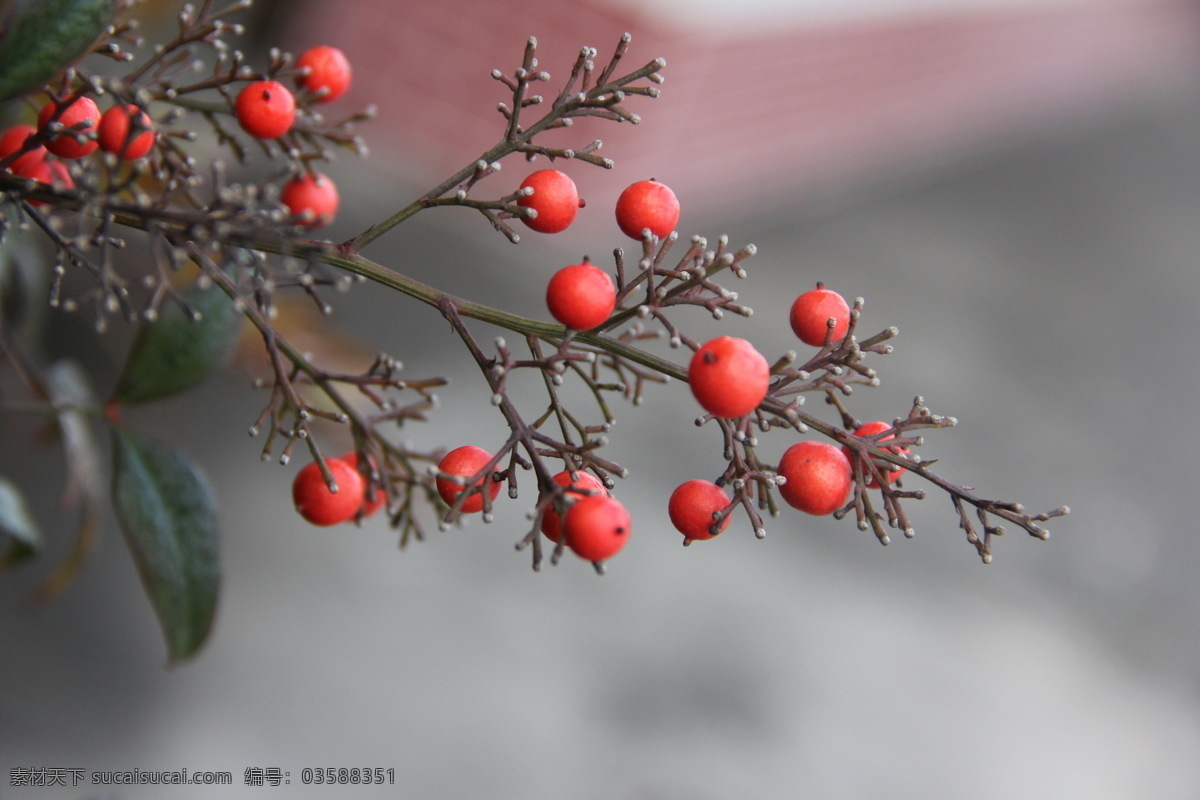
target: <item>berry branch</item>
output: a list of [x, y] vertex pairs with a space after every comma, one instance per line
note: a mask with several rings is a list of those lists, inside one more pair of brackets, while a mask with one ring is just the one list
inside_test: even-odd
[[[350, 65], [341, 51], [321, 44], [293, 57], [273, 50], [260, 71], [223, 39], [242, 30], [221, 18], [250, 5], [244, 0], [215, 11], [211, 1], [182, 9], [177, 35], [138, 62], [134, 20], [111, 24], [96, 52], [132, 64], [124, 77], [99, 77], [75, 65], [38, 90], [47, 97], [36, 125], [15, 124], [0, 137], [0, 236], [40, 236], [53, 253], [48, 279], [50, 304], [70, 312], [90, 305], [101, 333], [112, 315], [142, 324], [112, 395], [99, 407], [86, 387], [48, 388], [61, 367], [34, 364], [10, 313], [0, 314], [0, 376], [15, 374], [16, 389], [76, 433], [66, 441], [71, 483], [86, 507], [73, 553], [47, 585], [62, 586], [92, 545], [102, 471], [89, 442], [91, 425], [107, 425], [114, 444], [114, 505], [139, 564], [156, 563], [146, 549], [180, 547], [132, 502], [130, 486], [159, 494], [158, 503], [190, 537], [209, 496], [182, 456], [142, 442], [122, 419], [122, 408], [186, 391], [218, 364], [242, 318], [259, 334], [267, 375], [254, 383], [268, 395], [249, 432], [264, 435], [261, 457], [287, 465], [301, 443], [311, 459], [294, 477], [293, 502], [300, 515], [317, 526], [361, 521], [384, 508], [402, 544], [425, 537], [422, 516], [433, 508], [442, 530], [477, 512], [490, 522], [502, 483], [514, 500], [532, 471], [530, 528], [515, 542], [540, 570], [549, 540], [552, 565], [569, 549], [599, 570], [629, 541], [633, 517], [614, 495], [629, 471], [605, 455], [615, 414], [612, 394], [641, 405], [652, 385], [686, 382], [701, 410], [695, 422], [717, 432], [720, 451], [704, 477], [686, 481], [672, 493], [667, 513], [687, 544], [719, 536], [740, 512], [761, 539], [768, 519], [788, 510], [847, 518], [888, 545], [889, 529], [915, 535], [906, 502], [925, 498], [928, 490], [903, 486], [916, 479], [948, 495], [968, 541], [986, 564], [1006, 523], [1045, 540], [1045, 522], [1068, 513], [1066, 507], [1032, 515], [1018, 503], [985, 499], [931, 470], [936, 460], [916, 455], [927, 430], [954, 427], [955, 418], [932, 414], [921, 397], [892, 422], [857, 420], [848, 406], [857, 389], [879, 387], [879, 373], [866, 359], [891, 353], [895, 327], [862, 337], [863, 299], [850, 303], [820, 283], [796, 297], [788, 323], [809, 352], [787, 351], [768, 361], [748, 340], [725, 335], [702, 342], [689, 334], [689, 307], [717, 320], [754, 313], [724, 281], [746, 279], [758, 248], [695, 235], [679, 245], [680, 200], [659, 180], [635, 180], [614, 202], [617, 225], [635, 249], [614, 248], [611, 271], [584, 258], [555, 272], [544, 285], [550, 321], [528, 318], [445, 292], [361, 255], [365, 247], [425, 209], [447, 206], [474, 208], [513, 243], [521, 241], [512, 219], [541, 234], [563, 233], [585, 205], [566, 172], [542, 168], [486, 197], [507, 157], [614, 168], [596, 139], [577, 148], [546, 147], [538, 137], [582, 117], [637, 124], [627, 101], [658, 96], [662, 58], [619, 76], [632, 42], [626, 34], [599, 70], [595, 48], [583, 47], [551, 100], [534, 91], [549, 80], [531, 37], [513, 73], [491, 72], [512, 96], [497, 106], [504, 121], [498, 144], [420, 196], [341, 244], [310, 238], [338, 212], [337, 186], [317, 168], [339, 148], [367, 154], [354, 129], [374, 115], [370, 108], [329, 123], [320, 107], [337, 99], [350, 84]], [[288, 340], [277, 321], [280, 294], [300, 294], [328, 315], [331, 293], [368, 283], [439, 310], [479, 369], [507, 432], [498, 447], [461, 446], [422, 452], [395, 441], [396, 430], [430, 420], [443, 377], [406, 378], [398, 359], [382, 353], [361, 371], [324, 365]], [[239, 162], [266, 161], [267, 177], [260, 183], [231, 182], [221, 161], [199, 164], [187, 151], [197, 119], [206, 120], [213, 141]], [[185, 657], [202, 643], [215, 587], [191, 597], [190, 618], [172, 619], [175, 606], [158, 608], [167, 629], [189, 631], [172, 645], [174, 657]], [[509, 393], [512, 376], [534, 374], [545, 392], [543, 404], [526, 411]], [[502, 336], [488, 355], [472, 330], [477, 323], [514, 335], [527, 354], [516, 354]], [[789, 445], [777, 462], [764, 458], [760, 443], [769, 434]], [[571, 381], [593, 401], [576, 408], [563, 390]], [[804, 405], [811, 396], [833, 411], [834, 423]], [[335, 456], [328, 440], [341, 436], [353, 449]], [[170, 491], [144, 477], [171, 474]], [[683, 364], [653, 351], [661, 341]], [[0, 413], [14, 414], [30, 404], [0, 405]], [[203, 562], [216, 544], [195, 554]]]
[[[463, 205], [487, 212], [499, 210], [502, 214], [488, 214], [489, 220], [515, 244], [521, 238], [504, 223], [504, 217], [532, 218], [528, 210], [522, 211], [512, 196], [493, 203], [476, 204], [468, 200], [468, 193], [480, 178], [499, 171], [502, 158], [520, 152], [530, 158], [540, 155], [550, 158], [574, 159], [611, 169], [613, 161], [593, 155], [600, 145], [598, 140], [578, 149], [553, 149], [534, 143], [536, 136], [550, 129], [570, 126], [575, 117], [592, 116], [637, 124], [641, 118], [623, 108], [622, 103], [630, 93], [657, 97], [657, 87], [630, 86], [645, 78], [656, 84], [663, 82], [659, 72], [665, 65], [665, 59], [659, 58], [617, 79], [611, 79], [611, 75], [632, 38], [626, 33], [602, 75], [603, 81], [588, 89], [588, 78], [593, 68], [594, 48], [583, 48], [568, 81], [545, 115], [528, 127], [521, 126], [521, 112], [526, 108], [544, 103], [541, 95], [527, 95], [532, 83], [549, 81], [549, 74], [538, 70], [536, 37], [527, 41], [522, 64], [511, 77], [495, 69], [491, 75], [510, 89], [513, 97], [511, 106], [501, 103], [498, 108], [507, 121], [504, 138], [481, 156], [397, 212], [342, 244], [345, 255], [356, 255], [372, 242], [423, 209], [437, 205]], [[578, 92], [572, 87], [583, 78]]]

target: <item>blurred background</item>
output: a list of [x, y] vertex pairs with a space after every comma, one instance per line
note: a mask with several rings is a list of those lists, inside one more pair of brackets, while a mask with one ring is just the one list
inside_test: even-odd
[[[1200, 4], [1191, 0], [654, 0], [390, 2], [259, 4], [254, 35], [295, 52], [320, 42], [343, 48], [357, 70], [345, 110], [376, 102], [380, 118], [361, 130], [372, 156], [333, 164], [345, 207], [327, 236], [338, 241], [380, 219], [487, 149], [502, 132], [492, 68], [512, 71], [530, 34], [555, 87], [584, 43], [607, 55], [623, 31], [634, 33], [628, 66], [666, 57], [663, 97], [632, 104], [642, 125], [578, 124], [562, 144], [602, 139], [616, 170], [567, 165], [589, 204], [569, 233], [510, 244], [471, 211], [425, 212], [370, 247], [366, 256], [463, 295], [541, 318], [543, 280], [584, 253], [605, 266], [622, 238], [608, 210], [623, 186], [651, 175], [675, 187], [684, 207], [679, 231], [759, 246], [739, 293], [756, 315], [719, 325], [775, 354], [796, 346], [784, 320], [792, 298], [818, 281], [866, 303], [862, 325], [871, 332], [897, 325], [896, 353], [874, 361], [883, 385], [851, 398], [860, 419], [901, 416], [920, 393], [935, 412], [959, 417], [959, 428], [928, 435], [924, 458], [940, 458], [942, 475], [1036, 510], [1072, 506], [1045, 543], [1010, 530], [985, 568], [964, 540], [944, 494], [909, 505], [918, 537], [884, 547], [849, 523], [785, 513], [759, 542], [740, 518], [719, 538], [684, 550], [664, 511], [673, 486], [718, 472], [719, 433], [692, 425], [696, 409], [685, 386], [653, 387], [641, 408], [620, 407], [608, 454], [633, 473], [617, 490], [635, 518], [634, 538], [601, 579], [575, 557], [536, 575], [514, 549], [533, 498], [502, 503], [491, 526], [476, 521], [400, 551], [384, 521], [334, 531], [305, 526], [289, 507], [291, 469], [262, 464], [245, 432], [264, 400], [235, 369], [188, 396], [129, 414], [141, 431], [182, 444], [209, 473], [223, 504], [223, 596], [214, 636], [195, 662], [167, 670], [157, 624], [112, 520], [97, 554], [67, 594], [40, 609], [26, 603], [73, 521], [54, 512], [61, 466], [31, 432], [8, 424], [0, 441], [0, 470], [35, 491], [50, 557], [0, 582], [0, 766], [231, 770], [235, 787], [14, 789], [0, 776], [0, 798], [333, 797], [332, 791], [298, 785], [303, 767], [393, 767], [395, 786], [340, 788], [340, 797], [691, 798], [1193, 798], [1200, 795], [1200, 602], [1198, 525], [1183, 496], [1195, 446], [1200, 284]], [[401, 357], [412, 376], [449, 375], [435, 423], [406, 431], [417, 445], [499, 444], [507, 434], [480, 378], [437, 313], [368, 285], [338, 299], [333, 321], [344, 334]], [[290, 787], [243, 787], [246, 767], [285, 769]], [[488, 190], [494, 196], [515, 188], [527, 167], [510, 160]], [[83, 352], [98, 374], [116, 369], [119, 347]], [[717, 328], [695, 315], [693, 333]]]

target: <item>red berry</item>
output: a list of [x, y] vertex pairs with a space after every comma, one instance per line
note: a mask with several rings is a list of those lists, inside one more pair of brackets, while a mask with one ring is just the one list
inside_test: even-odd
[[542, 233], [556, 233], [566, 229], [574, 220], [578, 210], [582, 206], [575, 183], [570, 177], [559, 171], [551, 169], [543, 169], [531, 173], [521, 184], [521, 189], [533, 188], [533, 194], [520, 196], [517, 201], [519, 206], [535, 210], [538, 214], [532, 218], [520, 217], [529, 228]]
[[[88, 97], [76, 96], [67, 103], [49, 102], [39, 111], [38, 122], [39, 131], [47, 138], [45, 146], [50, 152], [62, 158], [77, 159], [88, 155], [96, 150], [98, 144], [94, 138], [87, 138], [81, 143], [77, 140], [77, 136], [92, 134], [96, 131], [101, 116], [95, 103]], [[56, 121], [66, 128], [82, 127], [70, 133], [49, 134], [47, 127], [52, 121]]]
[[386, 495], [382, 487], [371, 484], [369, 476], [358, 470], [358, 452], [350, 452], [339, 458], [357, 471], [363, 480], [364, 492], [364, 499], [360, 508], [362, 518], [370, 517], [386, 504]]
[[655, 180], [651, 179], [637, 182], [626, 188], [619, 197], [616, 206], [616, 219], [621, 230], [627, 235], [641, 241], [643, 230], [648, 228], [659, 239], [664, 238], [674, 230], [679, 218], [680, 206], [677, 197], [669, 187]]
[[135, 160], [146, 156], [155, 144], [155, 134], [150, 116], [143, 110], [134, 104], [112, 106], [102, 115], [98, 130], [98, 141], [101, 149], [114, 154], [125, 160]]
[[[559, 485], [568, 488], [563, 497], [569, 507], [578, 498], [594, 494], [601, 496], [608, 494], [602, 482], [590, 473], [579, 471], [575, 472], [576, 479], [572, 482], [570, 470], [565, 470], [553, 476], [553, 480]], [[560, 536], [561, 524], [559, 515], [552, 505], [546, 508], [542, 518], [541, 531], [553, 542], [558, 543]]]
[[491, 460], [493, 456], [487, 451], [474, 445], [465, 445], [452, 450], [444, 456], [438, 466], [439, 475], [436, 480], [436, 486], [440, 496], [449, 505], [453, 505], [459, 496], [466, 491], [474, 491], [461, 505], [461, 513], [476, 513], [482, 510], [484, 503], [482, 493], [474, 490], [485, 486], [491, 500], [495, 500], [500, 488], [500, 483], [493, 480], [490, 475], [482, 476], [468, 486], [464, 483], [456, 482], [453, 477], [469, 479], [481, 472]]
[[779, 489], [785, 501], [793, 507], [812, 515], [824, 515], [832, 513], [845, 505], [853, 482], [853, 472], [849, 461], [841, 449], [829, 443], [816, 441], [803, 441], [791, 446], [784, 454], [779, 464], [778, 473], [787, 480]]
[[336, 214], [339, 204], [339, 197], [336, 185], [331, 179], [320, 173], [304, 173], [286, 182], [280, 191], [280, 200], [289, 210], [294, 220], [310, 229], [316, 229], [330, 222]]
[[316, 461], [308, 464], [297, 473], [292, 486], [292, 494], [295, 507], [298, 513], [312, 524], [323, 526], [335, 525], [352, 519], [363, 505], [364, 495], [364, 481], [357, 469], [339, 458], [327, 458], [326, 463], [338, 488], [336, 493], [330, 491]]
[[616, 287], [609, 273], [587, 262], [561, 268], [550, 280], [546, 292], [546, 301], [551, 313], [561, 324], [576, 330], [589, 330], [605, 322], [611, 314], [616, 305]]
[[315, 97], [315, 102], [329, 102], [339, 97], [349, 88], [352, 73], [350, 63], [341, 50], [330, 46], [320, 45], [311, 48], [303, 53], [296, 61], [296, 67], [309, 69], [309, 74], [297, 77], [297, 85], [314, 93], [324, 92]]
[[613, 556], [625, 546], [631, 530], [630, 516], [622, 504], [614, 498], [608, 496], [595, 495], [579, 499], [569, 508], [563, 520], [563, 529], [568, 544], [574, 552], [582, 558], [595, 562], [605, 560]]
[[[27, 139], [31, 136], [36, 134], [36, 129], [32, 126], [21, 122], [6, 129], [0, 139], [0, 159], [6, 158], [22, 149]], [[10, 163], [7, 168], [12, 173], [19, 174], [21, 170], [45, 160], [47, 152], [44, 146], [39, 144]]]
[[[20, 170], [14, 170], [14, 174], [20, 177], [33, 179], [45, 184], [64, 189], [73, 189], [75, 184], [65, 163], [56, 159], [48, 158], [40, 161], [23, 164]], [[33, 206], [46, 206], [44, 202], [37, 200], [28, 200]]]
[[[882, 421], [874, 421], [863, 424], [854, 431], [854, 435], [860, 437], [867, 437], [891, 429], [893, 425]], [[894, 468], [892, 464], [875, 459], [871, 460], [879, 467], [887, 483], [892, 483], [902, 475], [905, 470], [901, 468]], [[879, 484], [875, 477], [864, 467], [864, 473], [869, 477], [868, 488], [879, 488]], [[885, 448], [894, 453], [908, 453], [909, 449], [905, 447], [893, 446]], [[853, 467], [853, 453], [848, 447], [843, 447], [843, 451]], [[895, 435], [887, 435], [878, 441], [881, 442], [893, 439]]]
[[236, 99], [235, 111], [238, 122], [247, 133], [259, 139], [276, 139], [289, 131], [295, 119], [295, 103], [293, 95], [285, 86], [274, 80], [261, 80], [250, 83], [241, 90]]
[[828, 320], [832, 318], [835, 322], [831, 338], [834, 343], [845, 337], [850, 322], [850, 309], [844, 298], [836, 292], [825, 289], [822, 283], [817, 283], [817, 288], [803, 293], [794, 302], [790, 311], [790, 324], [796, 335], [807, 344], [819, 347], [823, 345], [829, 331]]
[[695, 540], [705, 540], [713, 538], [727, 527], [731, 516], [727, 516], [719, 523], [716, 534], [711, 530], [715, 523], [713, 515], [730, 504], [730, 498], [724, 489], [709, 480], [692, 479], [676, 487], [669, 500], [668, 507], [669, 516], [673, 524], [685, 537], [685, 543]]
[[746, 340], [728, 336], [721, 336], [707, 342], [695, 352], [689, 364], [688, 378], [693, 394], [704, 409], [715, 416], [732, 418], [744, 416], [754, 411], [766, 395], [770, 379], [769, 366], [763, 356]]

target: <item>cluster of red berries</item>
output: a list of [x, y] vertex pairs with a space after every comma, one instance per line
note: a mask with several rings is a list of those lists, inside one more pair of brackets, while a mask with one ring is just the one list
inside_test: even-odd
[[[11, 173], [64, 188], [73, 188], [74, 182], [63, 160], [81, 159], [100, 149], [130, 162], [147, 156], [155, 144], [156, 132], [148, 112], [134, 104], [118, 104], [102, 113], [90, 97], [75, 95], [47, 103], [38, 114], [38, 127], [20, 123], [7, 129], [0, 140], [0, 159], [21, 152], [7, 167]], [[234, 113], [239, 124], [248, 134], [263, 140], [277, 139], [290, 131], [296, 120], [296, 100], [291, 90], [276, 80], [257, 80], [246, 85], [235, 98]], [[335, 182], [320, 172], [306, 172], [285, 182], [279, 195], [294, 221], [314, 230], [332, 220], [340, 202]], [[296, 60], [301, 73], [295, 81], [314, 103], [333, 101], [348, 90], [352, 71], [344, 54], [336, 48], [322, 45], [309, 49]]]
[[[585, 258], [582, 263], [561, 268], [549, 281], [546, 292], [546, 301], [551, 314], [559, 323], [574, 330], [591, 330], [608, 320], [616, 306], [617, 290], [611, 276]], [[545, 169], [530, 174], [521, 185], [517, 205], [535, 211], [534, 217], [522, 217], [523, 222], [534, 230], [547, 233], [561, 232], [574, 220], [577, 209], [583, 206], [573, 180], [559, 170]], [[621, 230], [639, 241], [645, 229], [660, 239], [670, 234], [678, 221], [680, 210], [679, 202], [671, 189], [658, 181], [652, 179], [635, 182], [623, 191], [616, 204], [616, 219]]]
[[101, 114], [95, 102], [89, 97], [75, 95], [62, 99], [49, 101], [40, 109], [37, 127], [24, 123], [13, 124], [0, 135], [0, 159], [16, 156], [6, 168], [12, 174], [67, 189], [74, 188], [74, 181], [65, 161], [84, 158], [99, 149], [125, 160], [132, 161], [145, 157], [154, 146], [156, 134], [150, 117], [144, 109], [132, 104], [114, 105]]
[[602, 561], [612, 557], [624, 547], [631, 531], [631, 518], [624, 506], [617, 500], [609, 495], [604, 485], [598, 478], [587, 472], [565, 470], [553, 476], [554, 482], [565, 489], [561, 499], [567, 509], [562, 518], [553, 506], [547, 508], [542, 519], [541, 532], [551, 541], [557, 544], [564, 535], [566, 545], [581, 557], [594, 562]]
[[[613, 557], [626, 543], [631, 529], [630, 515], [597, 478], [587, 472], [566, 470], [552, 478], [564, 491], [543, 511], [541, 531], [551, 542], [562, 543], [584, 558], [597, 562]], [[768, 395], [771, 378], [769, 363], [748, 341], [733, 336], [719, 336], [699, 346], [690, 360], [687, 377], [694, 396], [704, 410], [715, 417], [738, 419], [753, 413]], [[784, 451], [777, 468], [780, 494], [790, 506], [813, 515], [829, 515], [846, 505], [855, 481], [852, 449], [818, 441], [800, 441]], [[590, 330], [608, 321], [615, 307], [617, 292], [611, 275], [586, 260], [560, 269], [547, 284], [546, 302], [553, 317], [571, 330]], [[436, 488], [443, 500], [463, 514], [487, 510], [499, 493], [501, 478], [488, 451], [470, 444], [450, 451], [437, 466]], [[718, 536], [727, 526], [737, 503], [720, 484], [695, 478], [678, 485], [668, 501], [668, 515], [687, 543]], [[581, 203], [574, 182], [561, 171], [546, 169], [531, 173], [521, 185], [517, 204], [536, 213], [522, 219], [532, 229], [552, 234], [570, 226]], [[671, 189], [656, 180], [632, 183], [620, 196], [616, 205], [617, 224], [627, 236], [640, 240], [648, 234], [661, 239], [673, 231], [679, 215], [679, 202]], [[789, 325], [800, 340], [814, 347], [833, 347], [848, 335], [851, 309], [843, 297], [820, 283], [794, 300], [789, 312]], [[363, 479], [357, 469], [348, 467], [352, 477], [334, 479], [351, 487], [344, 499], [330, 493], [319, 474], [304, 478], [304, 491], [296, 490], [296, 507], [312, 522], [300, 495], [316, 497], [308, 503], [340, 510], [325, 516], [337, 522], [360, 517], [363, 501], [354, 486]], [[904, 471], [889, 464], [868, 460], [862, 466], [866, 486], [878, 489], [880, 476], [889, 484]], [[858, 427], [853, 435], [883, 442], [894, 437], [891, 424], [876, 421]], [[893, 447], [892, 452], [907, 453], [907, 448]]]
[[[595, 562], [608, 560], [623, 548], [631, 530], [630, 516], [622, 504], [609, 495], [602, 482], [590, 473], [563, 471], [553, 476], [553, 481], [564, 489], [561, 502], [567, 509], [561, 517], [553, 506], [547, 507], [542, 517], [541, 532], [555, 544], [565, 537], [564, 544], [582, 558]], [[476, 513], [485, 509], [485, 492], [488, 506], [498, 496], [500, 485], [499, 476], [494, 472], [486, 474], [493, 460], [493, 455], [481, 447], [466, 445], [450, 451], [438, 464], [436, 484], [439, 494], [448, 505], [460, 504], [460, 513]]]
[[[234, 108], [236, 119], [244, 131], [256, 138], [264, 140], [278, 139], [288, 133], [296, 122], [296, 97], [284, 84], [274, 80], [256, 80], [244, 86], [235, 99]], [[280, 200], [288, 209], [294, 221], [310, 229], [318, 228], [330, 222], [338, 211], [339, 197], [336, 186], [330, 178], [318, 172], [305, 172], [287, 182], [281, 189]], [[335, 100], [346, 92], [350, 86], [352, 71], [349, 61], [340, 49], [320, 44], [306, 51], [297, 59], [296, 66], [303, 71], [296, 79], [297, 87], [309, 93], [313, 102], [323, 103]]]
[[[540, 530], [555, 544], [565, 535], [565, 544], [582, 558], [595, 562], [607, 560], [624, 547], [631, 529], [630, 516], [621, 503], [609, 495], [602, 482], [590, 473], [563, 471], [552, 478], [563, 490], [561, 502], [567, 509], [562, 517], [553, 506], [546, 507]], [[292, 486], [293, 504], [300, 515], [314, 525], [329, 526], [366, 518], [383, 506], [385, 499], [382, 489], [373, 486], [358, 468], [358, 455], [352, 452], [340, 457], [324, 459], [338, 490], [331, 491], [317, 463], [310, 463], [297, 473]], [[494, 468], [492, 454], [479, 446], [465, 445], [449, 451], [438, 464], [435, 485], [439, 495], [448, 506], [457, 506], [459, 513], [472, 514], [488, 510], [499, 494], [501, 480]]]
[[[235, 101], [235, 115], [242, 129], [256, 138], [267, 140], [279, 138], [291, 130], [296, 118], [296, 101], [292, 91], [278, 81], [265, 79], [251, 82], [241, 89]], [[295, 79], [298, 87], [311, 93], [312, 101], [322, 103], [337, 99], [349, 88], [352, 73], [349, 61], [338, 48], [322, 45], [308, 49], [298, 58], [296, 64], [303, 72]]]
[[[563, 172], [552, 169], [542, 169], [532, 173], [521, 183], [516, 204], [527, 211], [521, 217], [522, 222], [531, 229], [543, 233], [558, 233], [570, 226], [576, 217], [578, 209], [585, 206], [572, 179]], [[648, 230], [661, 240], [674, 230], [680, 214], [680, 207], [677, 197], [669, 187], [653, 178], [636, 182], [625, 189], [619, 197], [615, 206], [616, 219], [621, 230], [633, 239], [641, 240], [643, 231]]]
[[[688, 369], [689, 383], [696, 399], [710, 415], [727, 418], [740, 418], [754, 412], [769, 392], [770, 368], [765, 358], [747, 340], [721, 335], [703, 344], [693, 355]], [[819, 441], [801, 441], [786, 449], [777, 468], [780, 494], [790, 506], [813, 515], [828, 515], [842, 508], [847, 503], [855, 481], [854, 455], [850, 448]], [[733, 502], [721, 487], [704, 480], [690, 480], [680, 485], [671, 496], [668, 509], [674, 526], [685, 536], [685, 543], [718, 535], [726, 526]], [[795, 335], [805, 343], [817, 347], [831, 347], [845, 338], [850, 326], [850, 307], [842, 296], [818, 283], [815, 289], [803, 293], [793, 302], [788, 319]], [[875, 470], [890, 484], [904, 471], [873, 459], [864, 465], [869, 487], [878, 488]], [[855, 429], [854, 436], [877, 437], [880, 442], [894, 437], [887, 422], [870, 422]], [[907, 453], [906, 448], [893, 447], [890, 452]]]
[[[610, 496], [603, 483], [589, 472], [565, 470], [552, 477], [564, 491], [543, 510], [541, 531], [551, 542], [562, 543], [582, 558], [595, 562], [607, 561], [624, 547], [631, 531], [631, 517], [621, 502]], [[618, 292], [611, 276], [586, 260], [559, 270], [547, 284], [546, 301], [552, 316], [562, 324], [574, 330], [591, 330], [608, 320], [615, 307]], [[301, 469], [292, 488], [297, 511], [315, 525], [336, 524], [365, 516], [362, 495], [364, 483], [361, 473], [346, 458], [325, 460], [340, 490], [331, 493], [315, 463]], [[465, 444], [448, 452], [438, 464], [434, 485], [443, 501], [465, 515], [485, 511], [498, 496], [501, 481], [487, 449]], [[516, 203], [532, 213], [520, 219], [535, 232], [556, 233], [568, 228], [582, 205], [574, 180], [559, 170], [545, 169], [532, 172], [521, 184]], [[621, 231], [640, 241], [646, 231], [660, 239], [674, 231], [681, 210], [673, 190], [656, 180], [643, 180], [628, 186], [617, 199], [616, 218]], [[261, 138], [286, 134], [295, 116], [291, 97], [279, 83], [260, 81], [245, 87], [236, 104], [242, 127]], [[301, 176], [285, 186], [282, 199], [295, 214], [302, 201], [298, 198], [316, 193], [322, 176]], [[688, 494], [680, 511], [672, 510], [672, 520], [680, 513], [700, 526], [696, 503]], [[705, 502], [719, 496], [721, 509], [729, 503], [723, 490], [711, 483]], [[698, 528], [693, 538], [711, 537]]]

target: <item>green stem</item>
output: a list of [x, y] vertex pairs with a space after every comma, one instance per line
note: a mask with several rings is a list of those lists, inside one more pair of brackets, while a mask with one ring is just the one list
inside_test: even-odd
[[373, 225], [366, 230], [342, 244], [343, 251], [352, 255], [359, 253], [365, 247], [390, 230], [430, 205], [431, 201], [439, 197], [470, 178], [480, 161], [489, 164], [515, 151], [515, 144], [505, 141], [499, 144], [422, 196], [402, 208], [386, 219]]
[[[536, 336], [557, 346], [568, 333], [563, 325], [526, 318], [453, 295], [351, 252], [343, 244], [341, 253], [319, 249], [319, 244], [314, 242], [286, 243], [265, 240], [246, 235], [230, 238], [230, 245], [270, 254], [292, 256], [296, 254], [297, 245], [316, 245], [307, 256], [333, 267], [358, 275], [393, 289], [438, 309], [449, 303], [454, 305], [460, 316], [478, 320], [524, 335]], [[670, 377], [686, 381], [687, 376], [685, 368], [602, 334], [576, 332], [575, 339]], [[161, 231], [178, 233], [188, 237], [190, 232], [186, 214], [162, 212], [153, 215], [146, 209], [112, 210], [112, 219], [115, 223], [142, 230], [155, 226]], [[420, 208], [422, 201], [418, 200], [408, 206], [410, 216]], [[62, 201], [57, 196], [45, 195], [53, 201]], [[0, 185], [5, 182], [4, 176], [0, 176]], [[61, 203], [67, 208], [73, 204]]]
[[[324, 263], [363, 277], [398, 291], [438, 309], [444, 308], [447, 303], [452, 304], [460, 316], [485, 322], [527, 336], [535, 336], [557, 346], [567, 334], [567, 329], [560, 324], [534, 320], [455, 296], [358, 255], [323, 254], [315, 256]], [[683, 381], [687, 380], [686, 369], [676, 364], [607, 336], [582, 332], [576, 332], [574, 339], [663, 374]], [[281, 254], [282, 247], [255, 244], [254, 249]]]

